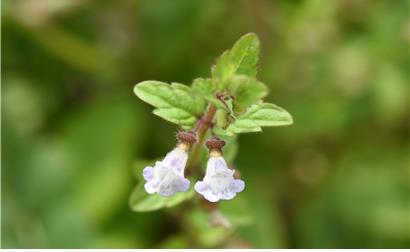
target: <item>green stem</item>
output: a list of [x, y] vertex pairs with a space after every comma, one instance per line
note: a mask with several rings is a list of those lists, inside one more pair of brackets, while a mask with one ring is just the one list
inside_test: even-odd
[[188, 172], [192, 173], [196, 171], [192, 170], [197, 166], [199, 156], [201, 148], [205, 139], [204, 139], [207, 132], [210, 127], [212, 127], [213, 119], [217, 109], [213, 104], [209, 103], [206, 112], [202, 118], [197, 122], [197, 126], [196, 130], [197, 134], [197, 142], [193, 147], [187, 167], [187, 172]]

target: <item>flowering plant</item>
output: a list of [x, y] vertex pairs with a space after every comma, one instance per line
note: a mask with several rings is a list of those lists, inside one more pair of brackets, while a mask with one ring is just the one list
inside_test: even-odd
[[[200, 200], [205, 201], [210, 204], [222, 200], [231, 200], [246, 187], [244, 180], [238, 178], [238, 173], [230, 168], [227, 161], [232, 161], [236, 147], [236, 136], [241, 133], [258, 132], [262, 131], [262, 127], [290, 125], [293, 121], [290, 114], [280, 107], [262, 100], [268, 93], [268, 88], [256, 78], [260, 42], [255, 34], [249, 33], [240, 38], [231, 49], [226, 51], [220, 56], [211, 70], [211, 78], [196, 78], [190, 87], [179, 83], [168, 84], [163, 82], [150, 80], [141, 82], [135, 85], [134, 92], [140, 99], [155, 107], [153, 113], [162, 118], [181, 127], [181, 131], [177, 134], [178, 142], [175, 148], [168, 153], [162, 161], [157, 161], [154, 167], [149, 165], [140, 171], [145, 182], [138, 185], [132, 194], [130, 200], [131, 208], [136, 211], [150, 211], [166, 207], [174, 206], [198, 195]], [[209, 151], [209, 158], [207, 162], [205, 176], [202, 168], [201, 153], [205, 141]]]

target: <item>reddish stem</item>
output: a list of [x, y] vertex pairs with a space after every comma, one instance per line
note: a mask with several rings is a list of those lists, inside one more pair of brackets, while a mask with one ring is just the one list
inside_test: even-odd
[[204, 142], [206, 133], [210, 127], [211, 129], [213, 125], [213, 119], [217, 109], [215, 106], [210, 103], [209, 102], [206, 112], [203, 117], [198, 120], [196, 127], [197, 137], [198, 141], [197, 142], [194, 146], [188, 162], [187, 168], [187, 172], [193, 172], [194, 167], [197, 165], [200, 150]]

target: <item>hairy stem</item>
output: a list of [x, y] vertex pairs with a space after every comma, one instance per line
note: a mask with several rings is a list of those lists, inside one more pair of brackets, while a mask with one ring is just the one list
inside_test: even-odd
[[214, 116], [217, 110], [215, 106], [210, 103], [209, 103], [206, 111], [204, 115], [201, 119], [198, 120], [196, 127], [197, 138], [197, 142], [194, 146], [188, 162], [187, 168], [187, 172], [188, 172], [192, 173], [196, 171], [192, 170], [197, 166], [199, 156], [201, 148], [203, 144], [206, 133], [208, 129], [212, 127], [213, 121]]

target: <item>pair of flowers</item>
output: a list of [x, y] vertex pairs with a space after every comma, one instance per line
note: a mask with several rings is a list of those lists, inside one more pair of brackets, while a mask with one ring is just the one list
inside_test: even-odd
[[[178, 133], [179, 144], [170, 152], [166, 156], [162, 161], [157, 161], [154, 167], [149, 166], [144, 168], [143, 172], [143, 176], [146, 181], [145, 186], [145, 190], [150, 194], [156, 193], [166, 197], [171, 196], [178, 192], [184, 192], [188, 190], [190, 185], [190, 181], [184, 177], [184, 173], [190, 148], [196, 141], [195, 133], [182, 131]], [[207, 163], [206, 174], [202, 181], [195, 182], [195, 191], [200, 194], [206, 199], [211, 202], [216, 202], [220, 200], [229, 200], [235, 197], [237, 193], [241, 192], [244, 188], [245, 184], [242, 180], [233, 178], [235, 171], [228, 168], [227, 164], [222, 155], [222, 148], [225, 144], [225, 142], [213, 136], [206, 144], [209, 149], [209, 159]]]

